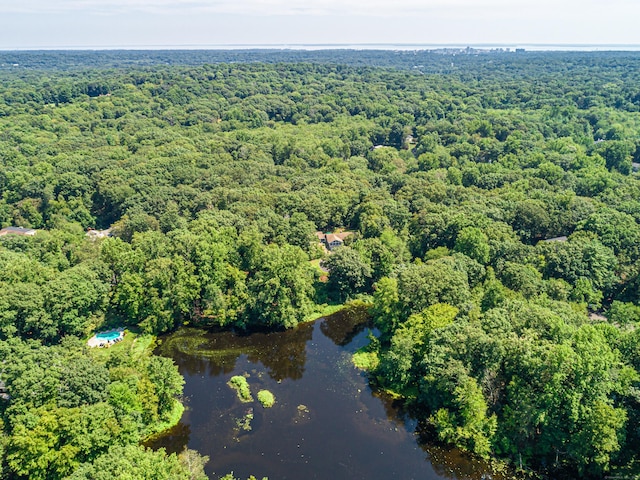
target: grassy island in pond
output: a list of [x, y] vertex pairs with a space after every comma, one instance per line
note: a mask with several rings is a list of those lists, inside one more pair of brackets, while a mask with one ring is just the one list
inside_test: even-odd
[[257, 396], [258, 400], [262, 405], [265, 408], [271, 408], [275, 403], [275, 396], [270, 391], [266, 390], [262, 390], [258, 392]]
[[235, 390], [240, 401], [244, 403], [248, 403], [254, 400], [252, 395], [247, 381], [244, 376], [237, 375], [232, 377], [227, 384], [230, 387]]

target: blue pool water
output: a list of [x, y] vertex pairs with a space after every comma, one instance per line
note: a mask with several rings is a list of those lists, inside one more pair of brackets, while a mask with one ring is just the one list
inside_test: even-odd
[[110, 340], [114, 340], [120, 337], [121, 336], [121, 332], [105, 332], [96, 334], [96, 338], [102, 340], [108, 341]]

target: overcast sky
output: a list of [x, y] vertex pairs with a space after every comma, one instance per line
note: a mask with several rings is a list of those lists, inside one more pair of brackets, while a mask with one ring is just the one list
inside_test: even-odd
[[355, 44], [378, 43], [433, 44], [640, 44], [640, 0], [340, 0], [0, 0], [0, 49], [75, 47], [140, 47], [275, 44]]

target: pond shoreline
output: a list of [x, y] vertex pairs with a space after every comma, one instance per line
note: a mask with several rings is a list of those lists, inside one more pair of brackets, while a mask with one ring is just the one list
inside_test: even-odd
[[[180, 422], [173, 428], [144, 442], [150, 448], [165, 448], [169, 453], [191, 448], [211, 457], [207, 472], [213, 479], [230, 471], [241, 477], [251, 474], [281, 479], [310, 478], [339, 480], [357, 478], [418, 478], [432, 480], [450, 478], [446, 472], [450, 468], [459, 473], [458, 479], [479, 480], [482, 474], [490, 474], [496, 480], [508, 477], [495, 476], [489, 465], [447, 448], [437, 451], [438, 464], [432, 461], [434, 447], [419, 444], [418, 423], [402, 405], [402, 401], [373, 390], [365, 373], [355, 368], [352, 362], [352, 354], [368, 342], [367, 328], [371, 326], [365, 305], [359, 304], [314, 321], [302, 323], [295, 329], [278, 332], [243, 334], [231, 332], [208, 332], [187, 327], [161, 338], [156, 353], [173, 358], [185, 378], [185, 400], [189, 406]], [[271, 408], [263, 408], [259, 402], [242, 403], [226, 383], [235, 375], [245, 376], [252, 394], [265, 390], [273, 392], [277, 400]]]

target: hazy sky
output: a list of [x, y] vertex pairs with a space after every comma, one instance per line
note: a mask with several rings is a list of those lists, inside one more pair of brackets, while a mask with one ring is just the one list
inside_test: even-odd
[[286, 44], [393, 43], [460, 44], [500, 43], [515, 44], [640, 44], [640, 0], [314, 0], [0, 0], [0, 49], [21, 48], [226, 45], [233, 44]]

